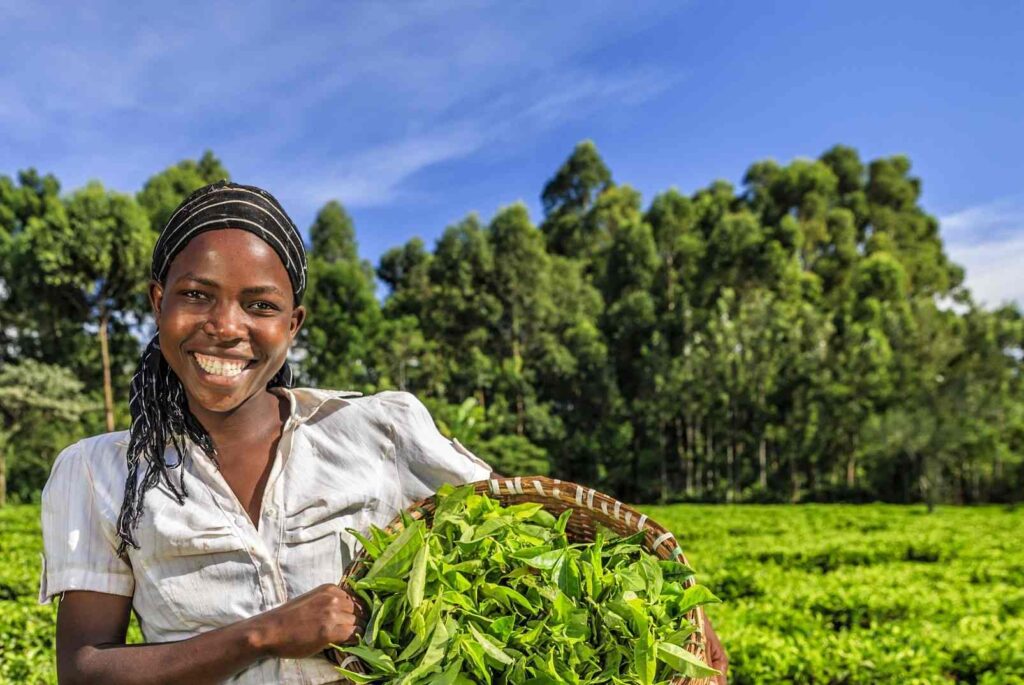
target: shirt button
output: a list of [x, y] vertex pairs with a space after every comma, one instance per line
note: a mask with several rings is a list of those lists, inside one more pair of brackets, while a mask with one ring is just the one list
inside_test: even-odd
[[277, 511], [275, 507], [271, 506], [266, 509], [266, 514], [271, 517], [277, 516], [276, 515]]

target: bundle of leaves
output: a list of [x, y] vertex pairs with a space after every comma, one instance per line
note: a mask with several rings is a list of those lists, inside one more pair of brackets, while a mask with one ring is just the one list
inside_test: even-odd
[[459, 685], [471, 683], [550, 684], [620, 683], [649, 685], [667, 682], [677, 676], [702, 677], [718, 674], [686, 649], [698, 629], [686, 616], [697, 606], [719, 601], [706, 587], [690, 583], [694, 571], [682, 563], [657, 559], [642, 547], [644, 532], [625, 537], [600, 529], [591, 542], [572, 542], [565, 533], [571, 509], [556, 518], [537, 502], [506, 506], [487, 496], [475, 494], [472, 485], [438, 490], [432, 527], [403, 513], [401, 531], [389, 532], [373, 528], [367, 537], [353, 531], [365, 547], [367, 571], [352, 573], [347, 581], [371, 612], [361, 644], [335, 648], [362, 661], [367, 673], [339, 669], [355, 683], [374, 683]]

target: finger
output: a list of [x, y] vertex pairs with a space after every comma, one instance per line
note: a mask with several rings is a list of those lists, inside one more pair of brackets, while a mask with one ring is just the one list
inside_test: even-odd
[[346, 627], [341, 644], [356, 644], [361, 641], [365, 633], [365, 626], [357, 622]]
[[352, 613], [365, 621], [369, 614], [369, 612], [364, 605], [360, 602], [354, 602]]

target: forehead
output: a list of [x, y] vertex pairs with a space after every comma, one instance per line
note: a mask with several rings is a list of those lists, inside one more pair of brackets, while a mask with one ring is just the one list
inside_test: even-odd
[[166, 274], [169, 282], [188, 272], [229, 285], [236, 282], [273, 282], [286, 292], [291, 292], [291, 283], [283, 262], [270, 245], [251, 232], [238, 229], [219, 229], [202, 233], [191, 239], [173, 259]]

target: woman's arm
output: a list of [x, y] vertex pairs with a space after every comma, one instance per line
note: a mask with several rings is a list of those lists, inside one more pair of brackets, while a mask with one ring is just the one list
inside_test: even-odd
[[124, 645], [131, 609], [131, 597], [86, 591], [66, 592], [59, 606], [57, 624], [57, 663], [59, 682], [72, 684], [100, 682], [111, 685], [141, 683], [181, 683], [189, 685], [221, 682], [263, 657], [304, 658], [320, 652], [330, 644], [351, 642], [366, 621], [361, 604], [340, 586], [323, 585], [263, 614], [182, 641], [137, 645]]

